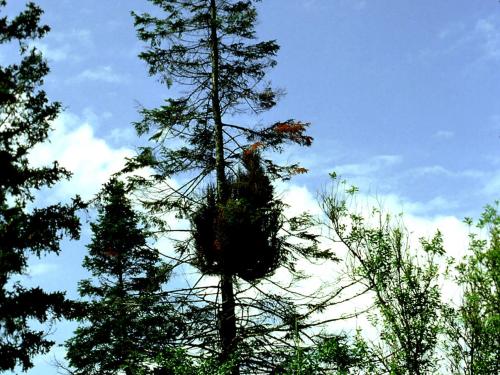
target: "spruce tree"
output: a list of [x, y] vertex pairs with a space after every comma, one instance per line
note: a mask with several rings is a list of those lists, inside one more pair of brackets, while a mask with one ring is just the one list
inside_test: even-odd
[[[35, 190], [51, 186], [61, 179], [69, 177], [70, 173], [59, 166], [56, 162], [51, 166], [36, 168], [29, 165], [29, 154], [33, 147], [47, 139], [51, 121], [55, 119], [60, 110], [60, 103], [49, 103], [46, 93], [41, 89], [44, 77], [50, 71], [39, 51], [28, 46], [32, 40], [43, 37], [49, 30], [48, 26], [40, 25], [41, 9], [32, 3], [28, 3], [23, 11], [10, 20], [7, 16], [0, 17], [0, 44], [8, 48], [19, 48], [19, 60], [7, 66], [0, 66], [0, 371], [12, 370], [19, 365], [24, 372], [33, 366], [32, 357], [47, 352], [53, 344], [43, 329], [34, 329], [30, 323], [34, 321], [42, 323], [71, 314], [72, 306], [61, 292], [47, 292], [38, 287], [29, 288], [23, 285], [21, 275], [25, 274], [30, 256], [41, 256], [45, 253], [60, 253], [59, 243], [64, 233], [74, 240], [79, 237], [79, 221], [74, 212], [82, 205], [77, 198], [71, 205], [58, 204], [41, 208], [34, 203]], [[5, 0], [0, 0], [0, 13], [4, 11], [7, 4]]]
[[[277, 268], [284, 266], [294, 273], [296, 260], [301, 257], [328, 258], [331, 254], [318, 251], [314, 237], [303, 229], [309, 222], [306, 216], [287, 222], [282, 215], [283, 204], [273, 196], [272, 180], [287, 178], [307, 171], [297, 165], [278, 165], [269, 158], [271, 152], [281, 152], [286, 143], [309, 146], [313, 139], [305, 133], [309, 124], [294, 120], [279, 122], [266, 126], [254, 126], [237, 121], [238, 115], [246, 113], [259, 114], [275, 106], [279, 94], [265, 80], [265, 72], [276, 64], [275, 57], [279, 47], [275, 41], [256, 42], [255, 23], [257, 18], [256, 1], [216, 0], [149, 0], [160, 9], [158, 14], [133, 14], [139, 38], [147, 44], [147, 49], [139, 55], [149, 66], [149, 72], [168, 86], [174, 86], [185, 93], [169, 99], [159, 108], [142, 110], [143, 119], [135, 124], [139, 135], [149, 134], [152, 146], [143, 147], [139, 155], [128, 163], [125, 172], [148, 166], [152, 172], [151, 177], [135, 177], [131, 181], [145, 207], [161, 221], [163, 214], [173, 212], [192, 223], [190, 239], [177, 243], [178, 256], [199, 268], [202, 274], [217, 276], [219, 282], [214, 289], [198, 287], [190, 290], [185, 300], [193, 301], [192, 294], [200, 296], [189, 306], [190, 315], [197, 318], [196, 330], [186, 344], [190, 348], [218, 354], [220, 363], [236, 362], [230, 373], [237, 374], [244, 366], [247, 371], [269, 371], [278, 360], [280, 346], [289, 344], [286, 327], [306, 327], [306, 312], [298, 312], [295, 302], [305, 298], [290, 295], [288, 288], [273, 293], [256, 287], [260, 282], [273, 275]], [[237, 294], [248, 288], [254, 292], [254, 298]], [[174, 232], [178, 229], [166, 225], [162, 230]], [[298, 235], [302, 241], [289, 241], [292, 235]], [[215, 326], [212, 315], [215, 308], [218, 316]]]
[[157, 360], [160, 356], [165, 364], [172, 349], [170, 344], [181, 331], [182, 323], [175, 318], [175, 314], [162, 289], [169, 277], [171, 268], [161, 261], [160, 254], [149, 246], [147, 230], [140, 215], [132, 209], [131, 203], [127, 197], [123, 183], [112, 179], [103, 189], [98, 200], [98, 221], [91, 224], [93, 235], [89, 248], [89, 253], [84, 259], [83, 266], [92, 273], [92, 278], [80, 281], [79, 288], [84, 314], [78, 318], [80, 325], [73, 336], [66, 344], [69, 363], [74, 370], [72, 374], [154, 374], [161, 370], [168, 371], [159, 367]]

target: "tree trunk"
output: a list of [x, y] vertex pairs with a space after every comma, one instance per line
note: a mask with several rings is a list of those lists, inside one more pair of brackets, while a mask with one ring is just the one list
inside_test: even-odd
[[[129, 354], [128, 336], [127, 329], [127, 322], [120, 315], [120, 324], [119, 326], [120, 332], [118, 332], [119, 336], [120, 343], [121, 357], [122, 364], [127, 365], [124, 369], [126, 375], [133, 375], [133, 373], [129, 366], [128, 360]], [[120, 310], [122, 311], [122, 315], [126, 311], [126, 307], [124, 304], [126, 293], [124, 285], [124, 272], [123, 267], [122, 256], [120, 253], [118, 256], [119, 267], [118, 272], [119, 300]]]
[[215, 145], [215, 157], [218, 200], [224, 203], [227, 198], [227, 183], [225, 174], [224, 151], [223, 128], [220, 104], [219, 71], [219, 54], [217, 28], [217, 13], [216, 2], [215, 0], [211, 0], [211, 7], [210, 11], [211, 19], [211, 33], [210, 37], [211, 41], [211, 59], [212, 71], [211, 75], [212, 87], [211, 93], [212, 97], [212, 108], [214, 119]]
[[[225, 362], [230, 359], [235, 350], [236, 338], [235, 299], [234, 301], [233, 282], [232, 275], [225, 274], [221, 276], [222, 308], [220, 314], [220, 332], [222, 348], [221, 361]], [[239, 375], [239, 366], [237, 363], [231, 371], [231, 375]]]
[[[225, 173], [223, 127], [220, 104], [219, 71], [219, 56], [217, 28], [217, 8], [215, 0], [210, 0], [210, 30], [212, 77], [212, 109], [214, 118], [215, 146], [215, 155], [217, 190], [217, 197], [219, 202], [223, 204], [227, 201], [227, 182]], [[228, 272], [224, 272], [221, 276], [221, 290], [222, 304], [219, 319], [219, 332], [221, 343], [221, 361], [224, 362], [231, 358], [235, 350], [236, 332], [235, 305], [232, 274]], [[237, 363], [231, 371], [231, 375], [239, 375], [239, 367]], [[223, 249], [224, 252], [230, 249]]]

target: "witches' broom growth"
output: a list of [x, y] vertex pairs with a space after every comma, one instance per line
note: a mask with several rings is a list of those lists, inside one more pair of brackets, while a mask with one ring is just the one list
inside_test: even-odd
[[206, 274], [219, 275], [223, 273], [229, 273], [250, 282], [254, 282], [270, 274], [282, 263], [284, 248], [279, 232], [282, 227], [282, 204], [274, 198], [273, 189], [260, 164], [259, 155], [250, 152], [243, 157], [243, 161], [246, 171], [238, 171], [233, 181], [229, 181], [229, 192], [227, 201], [223, 205], [216, 200], [215, 188], [209, 187], [203, 205], [193, 214], [193, 236], [198, 260], [195, 264], [199, 270]]

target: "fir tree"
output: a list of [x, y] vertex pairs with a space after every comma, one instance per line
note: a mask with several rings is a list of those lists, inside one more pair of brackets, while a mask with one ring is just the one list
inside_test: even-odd
[[[306, 313], [297, 311], [294, 301], [299, 297], [287, 295], [284, 289], [276, 294], [254, 289], [259, 296], [252, 299], [236, 295], [247, 287], [240, 283], [246, 281], [255, 286], [281, 266], [287, 266], [292, 273], [298, 257], [328, 258], [331, 254], [318, 252], [314, 237], [302, 229], [308, 222], [306, 216], [286, 224], [282, 214], [282, 203], [273, 197], [271, 179], [288, 179], [294, 174], [307, 172], [296, 164], [285, 166], [277, 165], [266, 156], [271, 151], [282, 151], [285, 144], [290, 143], [309, 146], [313, 139], [305, 133], [309, 124], [292, 120], [261, 127], [236, 122], [237, 115], [243, 113], [260, 113], [273, 107], [280, 95], [264, 79], [267, 70], [276, 64], [274, 59], [279, 48], [275, 41], [257, 42], [254, 28], [257, 16], [255, 1], [215, 0], [150, 0], [161, 10], [161, 15], [134, 14], [138, 36], [149, 45], [140, 56], [149, 66], [150, 73], [169, 86], [175, 85], [184, 89], [185, 95], [168, 99], [159, 109], [142, 109], [143, 119], [135, 125], [139, 135], [149, 134], [153, 147], [144, 147], [138, 157], [129, 161], [126, 172], [145, 166], [154, 171], [151, 178], [136, 177], [131, 184], [142, 193], [141, 200], [153, 215], [161, 216], [173, 210], [182, 218], [190, 219], [193, 225], [190, 239], [177, 245], [178, 254], [199, 268], [202, 274], [216, 275], [220, 281], [215, 291], [195, 289], [201, 297], [190, 306], [198, 323], [188, 346], [219, 354], [220, 363], [236, 361], [231, 373], [237, 373], [244, 366], [250, 371], [269, 371], [276, 359], [268, 350], [279, 348], [275, 333], [301, 320], [304, 325]], [[218, 311], [218, 327], [210, 318], [214, 308]], [[291, 231], [306, 241], [290, 242]], [[183, 182], [179, 187], [172, 184], [172, 177]], [[250, 155], [254, 155], [253, 165], [249, 165]], [[166, 226], [164, 231], [177, 230]], [[235, 359], [236, 353], [246, 353]], [[248, 183], [254, 177], [253, 187]]]
[[125, 192], [124, 184], [116, 180], [111, 180], [104, 188], [99, 198], [98, 213], [98, 222], [91, 224], [93, 235], [88, 254], [83, 261], [84, 267], [91, 272], [92, 278], [80, 282], [79, 291], [84, 300], [83, 307], [84, 315], [79, 318], [80, 326], [73, 337], [65, 344], [68, 350], [67, 357], [76, 374], [117, 374], [123, 371], [127, 374], [148, 374], [159, 369], [154, 359], [167, 352], [170, 343], [181, 331], [181, 323], [175, 319], [171, 306], [162, 290], [162, 285], [168, 280], [171, 268], [161, 261], [160, 254], [149, 246], [147, 227], [141, 224], [141, 216], [133, 210]]
[[[75, 240], [79, 235], [79, 221], [74, 212], [82, 205], [77, 198], [72, 205], [58, 204], [43, 208], [28, 208], [34, 204], [34, 191], [52, 185], [61, 179], [69, 177], [70, 173], [55, 163], [50, 167], [34, 168], [29, 165], [28, 156], [33, 147], [47, 139], [51, 121], [55, 119], [60, 109], [60, 103], [50, 103], [41, 87], [44, 77], [50, 71], [38, 50], [29, 47], [30, 41], [42, 37], [49, 31], [49, 27], [40, 25], [41, 9], [32, 3], [28, 3], [25, 9], [14, 18], [0, 17], [0, 45], [19, 48], [20, 61], [0, 68], [0, 371], [11, 370], [20, 365], [24, 372], [33, 366], [32, 359], [34, 355], [47, 352], [54, 343], [48, 339], [44, 329], [32, 329], [29, 322], [36, 321], [42, 323], [71, 314], [72, 306], [61, 292], [48, 293], [38, 287], [26, 288], [19, 279], [25, 273], [30, 255], [39, 256], [45, 253], [60, 253], [59, 243], [64, 233]], [[6, 8], [6, 0], [0, 0], [0, 13]]]
[[75, 334], [66, 344], [69, 363], [74, 369], [73, 374], [120, 374], [152, 374], [160, 370], [156, 359], [162, 356], [164, 363], [171, 348], [169, 344], [181, 331], [181, 322], [175, 319], [171, 307], [162, 291], [162, 285], [168, 280], [171, 268], [161, 261], [159, 253], [149, 247], [147, 228], [142, 225], [140, 215], [133, 210], [125, 192], [124, 184], [116, 180], [111, 180], [104, 188], [99, 198], [98, 213], [98, 222], [91, 224], [93, 235], [88, 254], [83, 261], [84, 267], [91, 272], [92, 278], [80, 282], [79, 291], [84, 300], [82, 301], [84, 314], [78, 318], [80, 325]]

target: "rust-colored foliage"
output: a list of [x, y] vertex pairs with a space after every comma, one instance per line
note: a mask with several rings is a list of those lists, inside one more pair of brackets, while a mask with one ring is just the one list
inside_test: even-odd
[[260, 148], [264, 147], [264, 143], [260, 141], [254, 143], [244, 150], [243, 154], [246, 156], [253, 154], [259, 150]]
[[111, 258], [116, 257], [119, 255], [118, 251], [110, 247], [108, 247], [104, 253], [106, 256]]
[[293, 141], [302, 145], [309, 146], [312, 144], [313, 138], [304, 134], [306, 129], [309, 124], [298, 121], [289, 121], [287, 122], [280, 122], [273, 125], [272, 130], [276, 133], [280, 134]]
[[292, 172], [295, 174], [304, 174], [308, 173], [308, 169], [301, 167], [297, 167], [292, 170]]

